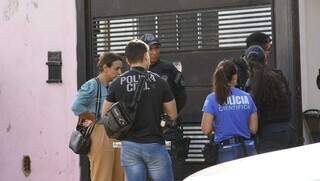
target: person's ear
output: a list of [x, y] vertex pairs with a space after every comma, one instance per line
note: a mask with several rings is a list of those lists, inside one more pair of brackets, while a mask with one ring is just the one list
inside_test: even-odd
[[144, 61], [146, 61], [149, 65], [150, 63], [150, 57], [148, 52], [145, 52], [144, 55]]
[[101, 72], [106, 72], [108, 69], [108, 67], [105, 63], [102, 67], [102, 69], [103, 71]]

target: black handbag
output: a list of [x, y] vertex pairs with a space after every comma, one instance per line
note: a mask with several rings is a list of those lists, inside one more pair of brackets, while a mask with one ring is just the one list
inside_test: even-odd
[[90, 147], [91, 143], [90, 135], [94, 127], [94, 124], [85, 129], [85, 127], [81, 125], [81, 121], [79, 121], [77, 125], [76, 130], [72, 132], [69, 143], [69, 147], [74, 153], [79, 154], [86, 154], [90, 151]]
[[120, 140], [127, 135], [128, 132], [131, 128], [133, 124], [135, 118], [137, 107], [141, 97], [143, 88], [146, 82], [146, 81], [148, 74], [134, 69], [134, 70], [139, 72], [143, 74], [140, 78], [131, 103], [126, 103], [122, 101], [119, 101], [113, 104], [105, 115], [102, 116], [102, 124], [104, 125], [107, 135], [111, 138], [112, 138]]
[[[90, 136], [94, 128], [95, 124], [95, 123], [91, 125], [88, 127], [84, 127], [82, 124], [82, 120], [79, 118], [76, 128], [76, 130], [72, 132], [69, 142], [69, 147], [74, 153], [79, 154], [85, 154], [89, 153], [91, 144], [91, 141]], [[98, 85], [98, 87], [96, 99], [96, 109], [95, 107], [96, 118], [99, 114], [100, 106], [101, 90], [101, 86], [100, 82], [97, 77], [96, 79], [95, 79]]]

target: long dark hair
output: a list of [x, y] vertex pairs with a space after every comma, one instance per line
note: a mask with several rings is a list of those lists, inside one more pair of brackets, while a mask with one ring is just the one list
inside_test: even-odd
[[227, 100], [228, 95], [229, 97], [230, 92], [230, 88], [229, 83], [231, 82], [234, 75], [237, 74], [236, 66], [235, 65], [232, 61], [228, 60], [222, 60], [217, 66], [213, 75], [213, 91], [215, 92], [217, 100], [220, 105], [224, 104]]
[[284, 76], [274, 69], [268, 65], [261, 63], [257, 56], [247, 56], [247, 63], [248, 61], [250, 76], [249, 74], [250, 82], [250, 92], [258, 108], [264, 105], [269, 105], [276, 106], [280, 104], [284, 101], [287, 101], [285, 96], [283, 92], [288, 91], [286, 83]]

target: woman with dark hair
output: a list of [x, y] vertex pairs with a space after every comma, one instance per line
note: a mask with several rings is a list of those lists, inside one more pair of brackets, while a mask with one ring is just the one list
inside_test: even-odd
[[98, 76], [89, 80], [82, 85], [78, 92], [75, 100], [72, 106], [72, 110], [82, 121], [83, 126], [87, 127], [96, 123], [90, 136], [91, 140], [90, 152], [87, 155], [90, 162], [90, 173], [91, 181], [124, 181], [124, 173], [120, 163], [120, 150], [113, 148], [113, 140], [107, 136], [103, 125], [101, 123], [101, 113], [103, 101], [106, 99], [107, 93], [107, 87], [109, 83], [121, 73], [123, 58], [117, 54], [111, 53], [104, 53], [100, 55], [97, 66], [99, 72]]
[[287, 81], [280, 70], [277, 70], [267, 65], [264, 50], [259, 46], [255, 45], [248, 48], [245, 53], [245, 57], [248, 63], [250, 75], [247, 84], [247, 90], [253, 98], [258, 109], [259, 125], [258, 142], [257, 147], [258, 153], [262, 153], [292, 147], [293, 133], [289, 123], [290, 119], [290, 95]]
[[237, 82], [237, 72], [235, 64], [231, 61], [225, 60], [219, 63], [213, 75], [213, 92], [208, 95], [202, 108], [203, 114], [201, 123], [202, 131], [209, 136], [214, 130], [214, 141], [218, 146], [218, 163], [228, 161], [247, 156], [256, 154], [254, 142], [251, 138], [251, 135], [253, 135], [257, 132], [258, 122], [256, 111], [256, 107], [250, 95], [249, 94], [234, 87]]

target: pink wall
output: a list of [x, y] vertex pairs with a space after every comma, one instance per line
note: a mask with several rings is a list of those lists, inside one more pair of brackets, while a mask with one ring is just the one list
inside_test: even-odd
[[[14, 181], [27, 180], [40, 181], [47, 180], [58, 181], [56, 180], [70, 181], [79, 179], [78, 162], [78, 157], [69, 150], [68, 145], [69, 136], [75, 125], [75, 118], [70, 110], [71, 103], [74, 97], [77, 85], [76, 68], [76, 20], [75, 1], [55, 0], [0, 0], [0, 104], [0, 177], [1, 181], [10, 180]], [[49, 84], [45, 82], [48, 78], [47, 51], [62, 51], [62, 84]], [[31, 159], [32, 174], [26, 178], [22, 172], [22, 155], [29, 155]]]

